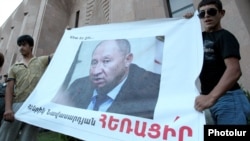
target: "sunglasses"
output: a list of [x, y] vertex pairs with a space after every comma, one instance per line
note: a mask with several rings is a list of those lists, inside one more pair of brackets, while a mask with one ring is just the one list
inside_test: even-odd
[[216, 15], [218, 10], [214, 8], [210, 8], [210, 9], [205, 10], [207, 11], [204, 10], [200, 11], [198, 15], [199, 18], [202, 19], [205, 17], [206, 13], [211, 16], [215, 16]]

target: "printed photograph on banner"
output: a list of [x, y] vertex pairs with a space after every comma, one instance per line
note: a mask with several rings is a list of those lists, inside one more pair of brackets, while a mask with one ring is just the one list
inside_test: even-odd
[[114, 39], [91, 41], [84, 41], [80, 44], [79, 49], [60, 89], [52, 100], [53, 103], [83, 109], [107, 112], [128, 115], [150, 119], [154, 119], [154, 112], [156, 104], [158, 100], [159, 91], [160, 87], [161, 71], [164, 41], [164, 36], [154, 36], [150, 37], [125, 39]]

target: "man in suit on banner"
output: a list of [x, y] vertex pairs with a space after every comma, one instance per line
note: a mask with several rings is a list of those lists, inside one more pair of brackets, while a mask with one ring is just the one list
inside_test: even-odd
[[124, 39], [118, 39], [114, 40], [105, 40], [100, 42], [93, 51], [91, 63], [89, 72], [89, 76], [84, 77], [76, 79], [69, 87], [64, 93], [60, 93], [60, 98], [53, 99], [53, 102], [74, 107], [92, 110], [116, 113], [140, 117], [146, 118], [153, 119], [154, 111], [157, 101], [159, 92], [160, 82], [160, 75], [146, 70], [132, 63], [133, 59], [133, 55], [130, 50], [130, 44], [128, 40]]

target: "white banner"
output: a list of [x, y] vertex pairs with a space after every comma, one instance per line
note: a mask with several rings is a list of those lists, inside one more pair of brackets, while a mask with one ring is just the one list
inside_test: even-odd
[[[92, 141], [100, 140], [117, 141], [160, 141], [164, 140], [175, 141], [203, 141], [203, 126], [206, 122], [203, 114], [194, 110], [194, 99], [199, 93], [196, 83], [202, 66], [203, 54], [201, 31], [199, 19], [195, 16], [190, 19], [160, 19], [103, 25], [89, 26], [68, 30], [66, 30], [50, 64], [37, 86], [16, 114], [15, 117], [19, 120], [44, 128], [72, 136], [80, 139]], [[111, 40], [124, 39], [130, 43], [130, 53], [128, 57], [114, 68], [113, 72], [105, 68], [112, 63], [122, 58], [120, 54], [116, 53], [112, 55], [116, 50], [112, 48], [110, 44], [107, 44], [105, 50], [101, 47], [96, 48], [101, 41]], [[126, 66], [130, 62], [128, 74], [122, 82], [110, 91], [106, 89], [98, 89], [96, 85], [100, 86], [117, 76], [123, 71], [122, 65]], [[95, 96], [99, 92], [108, 91], [109, 99], [98, 111], [94, 110]], [[117, 82], [111, 81], [110, 87]], [[95, 77], [99, 74], [103, 76]]]

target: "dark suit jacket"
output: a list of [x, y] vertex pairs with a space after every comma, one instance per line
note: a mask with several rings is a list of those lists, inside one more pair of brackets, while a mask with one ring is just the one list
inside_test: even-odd
[[[116, 98], [108, 109], [107, 112], [117, 113], [122, 114], [148, 118], [152, 119], [154, 114], [154, 110], [157, 102], [159, 90], [160, 82], [160, 75], [145, 70], [141, 68], [134, 64], [131, 64], [128, 77], [124, 84], [121, 88]], [[60, 94], [65, 98], [61, 98], [53, 102], [65, 105], [86, 109], [91, 101], [91, 98], [93, 94], [94, 88], [90, 81], [89, 77], [84, 77], [76, 80], [72, 83], [66, 93]]]

